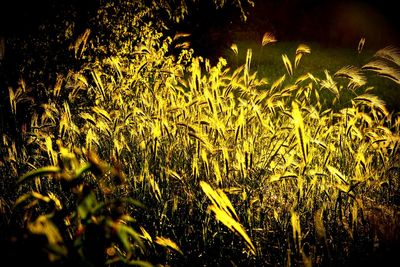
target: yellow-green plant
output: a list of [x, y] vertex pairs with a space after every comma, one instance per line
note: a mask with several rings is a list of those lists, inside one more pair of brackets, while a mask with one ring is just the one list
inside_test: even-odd
[[[326, 70], [323, 77], [297, 73], [301, 58], [312, 51], [306, 44], [299, 45], [293, 63], [286, 54], [282, 57], [286, 71], [279, 79], [270, 83], [252, 70], [252, 50], [247, 50], [245, 64], [232, 71], [223, 57], [213, 66], [208, 59], [193, 57], [191, 49], [182, 47], [181, 54], [176, 57], [168, 54], [172, 41], [144, 23], [138, 43], [121, 43], [110, 48], [110, 53], [92, 59], [79, 70], [71, 70], [66, 76], [59, 76], [55, 86], [48, 89], [51, 96], [32, 116], [23, 130], [23, 148], [18, 152], [11, 137], [3, 136], [2, 166], [10, 166], [14, 177], [21, 176], [17, 162], [24, 162], [24, 170], [32, 170], [20, 180], [29, 181], [22, 186], [18, 205], [28, 203], [26, 222], [30, 232], [46, 234], [52, 257], [65, 257], [74, 249], [85, 259], [91, 259], [85, 251], [89, 237], [78, 233], [93, 226], [107, 237], [116, 235], [118, 242], [112, 242], [101, 248], [105, 260], [136, 264], [150, 255], [155, 243], [170, 249], [154, 255], [163, 263], [171, 264], [189, 261], [212, 252], [213, 259], [205, 257], [202, 263], [214, 263], [222, 256], [221, 263], [242, 264], [250, 263], [308, 265], [330, 263], [332, 257], [344, 258], [357, 241], [384, 242], [383, 235], [371, 238], [368, 230], [378, 231], [373, 207], [382, 207], [381, 211], [394, 211], [390, 204], [399, 187], [395, 176], [399, 161], [399, 117], [388, 111], [383, 101], [368, 92], [368, 84], [361, 70], [355, 67], [344, 67], [332, 75]], [[93, 52], [82, 48], [91, 43], [91, 35], [85, 35], [72, 47], [76, 56], [83, 57]], [[148, 207], [147, 214], [138, 213], [122, 200], [137, 199]], [[18, 111], [17, 90], [10, 89], [11, 111]], [[68, 212], [59, 223], [54, 221], [54, 216], [67, 208]], [[395, 54], [387, 51], [379, 55], [396, 63]], [[322, 91], [329, 91], [333, 96], [331, 103], [320, 97]], [[113, 186], [113, 178], [124, 178], [123, 186]], [[54, 203], [50, 212], [41, 206], [45, 203]], [[342, 96], [349, 92], [355, 96], [347, 100]], [[338, 82], [343, 78], [349, 81], [345, 87]], [[54, 178], [49, 180], [35, 178], [49, 175]], [[59, 189], [67, 185], [72, 192]], [[66, 146], [57, 148], [58, 143]]]

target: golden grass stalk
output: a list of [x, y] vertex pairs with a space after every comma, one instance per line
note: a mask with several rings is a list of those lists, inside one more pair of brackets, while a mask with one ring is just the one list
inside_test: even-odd
[[139, 226], [140, 230], [142, 233], [142, 237], [145, 241], [146, 240], [151, 243], [153, 242], [152, 238], [148, 232], [141, 226]]
[[398, 84], [400, 84], [400, 69], [388, 65], [385, 61], [378, 59], [370, 62], [366, 64], [361, 69], [373, 71], [377, 73], [380, 76], [388, 78], [392, 80]]
[[384, 48], [379, 50], [375, 53], [374, 57], [379, 57], [385, 59], [394, 63], [398, 66], [400, 67], [400, 49], [394, 46], [388, 46]]
[[203, 191], [213, 204], [207, 208], [212, 211], [215, 215], [217, 220], [221, 222], [232, 231], [242, 237], [245, 241], [247, 246], [250, 250], [252, 254], [256, 255], [256, 250], [250, 238], [245, 231], [242, 225], [238, 222], [238, 218], [236, 213], [231, 203], [228, 198], [223, 191], [219, 189], [215, 190], [207, 183], [204, 181], [200, 181], [200, 185]]
[[239, 219], [234, 208], [228, 198], [223, 191], [219, 189], [215, 190], [207, 183], [204, 181], [200, 181], [200, 185], [203, 191], [213, 204], [214, 205], [228, 214], [235, 217], [235, 219]]
[[302, 239], [301, 232], [300, 217], [298, 213], [294, 211], [292, 211], [291, 214], [291, 221], [293, 238], [296, 245], [297, 250], [300, 251], [301, 249], [301, 237]]
[[55, 207], [58, 211], [62, 210], [63, 206], [60, 200], [54, 193], [50, 192], [48, 194], [49, 199], [53, 202], [53, 203]]
[[90, 128], [87, 132], [85, 140], [85, 147], [87, 151], [93, 150], [92, 149], [92, 143], [94, 142], [99, 146], [100, 146], [99, 139], [95, 132], [91, 129]]
[[230, 47], [231, 50], [237, 55], [238, 55], [238, 49], [237, 44], [233, 43]]
[[183, 253], [182, 251], [176, 243], [170, 239], [165, 237], [161, 237], [157, 236], [154, 241], [156, 243], [164, 247], [169, 248], [183, 255]]
[[216, 182], [219, 186], [222, 182], [222, 178], [220, 169], [219, 165], [217, 161], [213, 161], [213, 166]]
[[182, 49], [189, 49], [191, 44], [191, 43], [187, 41], [185, 42], [179, 43], [174, 46], [175, 48]]
[[363, 37], [362, 37], [359, 42], [357, 50], [359, 55], [361, 53], [365, 45], [365, 43], [366, 39]]
[[308, 45], [304, 44], [300, 44], [297, 48], [296, 50], [296, 54], [309, 54], [311, 53], [311, 49]]
[[328, 165], [326, 166], [328, 170], [331, 174], [331, 175], [337, 179], [339, 179], [338, 181], [341, 185], [342, 183], [346, 185], [348, 184], [347, 179], [344, 174], [343, 174], [336, 168], [332, 166]]
[[305, 75], [302, 75], [296, 79], [295, 84], [296, 85], [298, 85], [309, 78], [308, 74], [303, 74]]
[[271, 90], [273, 91], [278, 88], [278, 87], [282, 85], [286, 78], [286, 74], [284, 74], [284, 75], [280, 77], [280, 78], [275, 81], [274, 82], [271, 86]]
[[106, 100], [106, 95], [103, 83], [101, 79], [100, 73], [95, 68], [91, 73], [93, 78], [96, 85], [96, 88], [99, 89], [100, 93], [102, 97], [103, 101]]
[[12, 88], [11, 87], [7, 88], [9, 89], [9, 97], [10, 103], [12, 114], [16, 115], [16, 99], [15, 94]]
[[60, 94], [62, 83], [64, 79], [63, 80], [63, 75], [59, 74], [57, 74], [55, 85], [53, 89], [53, 95], [56, 97], [58, 97]]
[[295, 63], [294, 67], [297, 68], [301, 59], [303, 55], [302, 53], [298, 53], [300, 54], [296, 54], [295, 57]]
[[308, 46], [304, 44], [300, 44], [297, 48], [296, 50], [295, 59], [295, 69], [298, 66], [301, 59], [304, 54], [310, 54], [311, 52], [311, 48]]
[[53, 151], [52, 141], [51, 137], [47, 136], [45, 139], [45, 142], [47, 151], [49, 158], [51, 161], [51, 165], [57, 166], [57, 156], [54, 150]]
[[246, 244], [250, 250], [253, 255], [256, 255], [256, 250], [250, 238], [245, 231], [242, 225], [235, 220], [227, 213], [216, 206], [212, 204], [209, 208], [209, 209], [214, 212], [215, 215], [217, 220], [221, 222], [226, 226], [232, 231], [236, 233], [240, 236], [243, 237], [246, 242]]
[[174, 41], [178, 39], [189, 37], [192, 35], [190, 33], [178, 32], [180, 33], [176, 33], [173, 38]]
[[326, 78], [326, 79], [321, 81], [321, 87], [324, 88], [329, 89], [327, 90], [331, 91], [338, 99], [340, 95], [339, 93], [339, 90], [336, 83], [333, 79], [331, 75], [329, 74], [328, 70], [326, 70], [324, 71]]
[[350, 80], [349, 81], [348, 88], [352, 90], [353, 90], [366, 84], [367, 80], [360, 69], [354, 66], [345, 66], [338, 70], [334, 75], [334, 77], [342, 77]]
[[79, 115], [79, 116], [89, 122], [94, 126], [98, 125], [97, 124], [97, 122], [94, 117], [91, 114], [84, 112], [80, 114]]
[[269, 32], [265, 32], [262, 38], [262, 46], [264, 46], [270, 43], [278, 42], [277, 41], [277, 40], [273, 33]]
[[98, 106], [96, 106], [92, 108], [93, 112], [94, 112], [100, 116], [100, 117], [104, 118], [107, 122], [111, 123], [111, 118], [108, 112], [102, 108]]
[[287, 55], [285, 54], [283, 54], [282, 57], [283, 62], [287, 71], [290, 76], [294, 75], [293, 74], [293, 68], [291, 63]]
[[148, 183], [149, 184], [153, 194], [157, 200], [158, 201], [160, 202], [162, 197], [161, 191], [159, 186], [154, 177], [152, 174], [147, 174], [145, 177]]
[[245, 86], [248, 87], [249, 85], [250, 68], [251, 64], [252, 56], [252, 49], [248, 49], [247, 51], [246, 58], [246, 62], [244, 70], [244, 78]]
[[86, 49], [86, 45], [91, 31], [90, 29], [86, 29], [83, 34], [80, 35], [77, 39], [74, 44], [70, 46], [70, 49], [74, 49], [75, 58], [80, 58], [83, 54]]
[[368, 106], [372, 106], [381, 111], [385, 116], [389, 116], [389, 112], [387, 109], [385, 102], [378, 97], [372, 94], [364, 94], [354, 98], [355, 103], [356, 102], [359, 102], [364, 104]]
[[122, 79], [123, 77], [122, 71], [121, 67], [122, 65], [121, 61], [119, 57], [114, 56], [112, 57], [111, 57], [107, 60], [110, 65], [115, 69], [117, 73], [119, 78]]
[[296, 102], [292, 102], [292, 115], [293, 121], [295, 128], [295, 132], [298, 146], [303, 158], [303, 161], [305, 165], [307, 164], [309, 145], [309, 139], [305, 132], [303, 118], [298, 105]]

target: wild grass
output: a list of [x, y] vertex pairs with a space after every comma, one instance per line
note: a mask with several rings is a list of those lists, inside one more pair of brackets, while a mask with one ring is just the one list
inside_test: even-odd
[[[389, 45], [383, 52], [368, 49], [368, 40], [364, 40], [362, 47], [347, 48], [322, 45], [318, 43], [286, 42], [281, 42], [277, 41], [264, 47], [258, 40], [240, 40], [235, 44], [238, 48], [236, 54], [228, 50], [223, 53], [232, 66], [236, 66], [243, 64], [247, 47], [251, 48], [255, 57], [253, 68], [257, 72], [260, 77], [267, 77], [270, 83], [275, 81], [283, 75], [285, 70], [282, 66], [282, 55], [287, 55], [291, 60], [300, 54], [295, 52], [300, 45], [308, 45], [311, 49], [311, 53], [301, 56], [301, 61], [294, 76], [296, 76], [286, 81], [295, 82], [295, 78], [307, 73], [311, 73], [315, 76], [320, 77], [324, 75], [324, 71], [328, 70], [331, 76], [345, 67], [356, 67], [360, 69], [367, 64], [381, 64], [380, 69], [383, 68], [381, 76], [386, 68], [388, 72], [395, 73], [399, 71], [391, 65], [385, 66], [385, 58], [391, 59], [393, 64], [399, 66], [396, 62], [396, 58], [398, 58], [398, 49]], [[385, 101], [391, 110], [399, 111], [400, 103], [400, 89], [396, 77], [387, 77], [390, 79], [384, 79], [375, 73], [366, 71], [369, 65], [364, 67], [363, 75], [371, 88], [371, 92], [377, 95]], [[374, 59], [382, 58], [384, 62], [378, 61], [374, 61]], [[329, 98], [330, 96], [323, 93], [323, 98]], [[338, 82], [342, 81], [339, 78]]]
[[[372, 255], [381, 248], [385, 249], [399, 241], [399, 224], [398, 197], [400, 193], [399, 166], [400, 120], [368, 86], [359, 67], [348, 67], [347, 53], [339, 63], [336, 57], [315, 51], [312, 45], [295, 46], [266, 41], [261, 55], [256, 48], [246, 49], [237, 44], [240, 65], [236, 66], [222, 58], [214, 66], [206, 59], [192, 56], [190, 49], [184, 48], [178, 57], [166, 55], [173, 40], [145, 27], [140, 44], [123, 51], [88, 62], [78, 71], [71, 71], [57, 81], [54, 87], [47, 88], [50, 98], [24, 122], [19, 142], [12, 136], [3, 135], [0, 166], [8, 182], [18, 187], [17, 195], [1, 200], [2, 211], [10, 222], [18, 224], [28, 235], [9, 238], [21, 242], [38, 235], [43, 237], [35, 248], [42, 249], [48, 262], [56, 264], [93, 264], [97, 266], [153, 265], [257, 265], [320, 266], [349, 264], [361, 253]], [[21, 84], [20, 88], [9, 88], [10, 109], [15, 117], [19, 114], [19, 106], [25, 101], [32, 101], [29, 90]], [[95, 42], [84, 34], [71, 50], [78, 57], [83, 57]], [[396, 59], [390, 49], [377, 55], [395, 65]], [[273, 49], [281, 49], [286, 45], [287, 50], [275, 65]], [[368, 64], [354, 52], [359, 63], [370, 68]]]

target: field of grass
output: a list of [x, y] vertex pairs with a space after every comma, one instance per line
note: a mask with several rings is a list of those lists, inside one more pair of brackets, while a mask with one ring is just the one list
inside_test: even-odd
[[157, 11], [144, 6], [142, 13], [131, 13], [136, 22], [127, 17], [135, 32], [105, 19], [101, 29], [111, 26], [113, 36], [122, 37], [107, 47], [88, 30], [71, 43], [69, 50], [81, 65], [72, 67], [65, 73], [57, 73], [54, 85], [40, 87], [43, 98], [36, 98], [35, 86], [21, 79], [16, 87], [9, 87], [6, 95], [9, 126], [2, 134], [0, 150], [0, 239], [0, 246], [6, 261], [16, 265], [65, 266], [352, 266], [385, 264], [397, 259], [400, 245], [400, 120], [370, 88], [361, 66], [367, 66], [378, 81], [380, 90], [390, 97], [399, 84], [400, 52], [395, 48], [385, 48], [377, 54], [375, 64], [368, 60], [374, 52], [365, 51], [358, 57], [357, 52], [288, 43], [271, 43], [259, 49], [246, 43], [238, 44], [238, 57], [231, 56], [212, 65], [208, 59], [194, 56], [189, 46], [183, 46], [176, 57], [168, 53], [179, 36], [167, 37], [140, 18]]
[[[368, 49], [364, 48], [359, 54], [356, 47], [352, 48], [333, 47], [313, 42], [276, 42], [263, 47], [260, 41], [250, 40], [237, 41], [238, 52], [238, 56], [231, 50], [224, 51], [223, 56], [228, 59], [231, 66], [236, 66], [244, 64], [247, 50], [248, 48], [252, 49], [254, 58], [252, 68], [261, 77], [265, 77], [270, 84], [280, 78], [286, 71], [282, 61], [282, 55], [287, 54], [290, 59], [294, 60], [297, 47], [302, 43], [308, 45], [311, 49], [311, 53], [303, 57], [299, 66], [294, 73], [293, 77], [287, 77], [289, 82], [294, 82], [301, 74], [310, 73], [317, 77], [324, 77], [324, 71], [328, 70], [331, 75], [335, 74], [338, 70], [345, 66], [355, 66], [360, 68], [372, 60], [377, 50]], [[396, 112], [400, 111], [400, 84], [393, 81], [375, 74], [370, 71], [363, 71], [368, 81], [368, 86], [372, 88], [370, 92], [382, 98], [387, 104], [389, 109]], [[331, 96], [323, 93], [322, 96], [328, 98]]]

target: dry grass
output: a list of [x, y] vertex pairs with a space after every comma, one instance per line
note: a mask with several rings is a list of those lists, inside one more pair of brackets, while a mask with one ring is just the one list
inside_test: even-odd
[[[77, 232], [87, 219], [117, 233], [122, 242], [110, 244], [106, 258], [112, 262], [134, 263], [135, 255], [152, 255], [165, 264], [182, 263], [184, 254], [194, 258], [212, 251], [219, 257], [225, 257], [235, 264], [258, 263], [304, 265], [333, 263], [335, 255], [343, 255], [357, 242], [378, 242], [386, 236], [379, 232], [382, 224], [378, 217], [396, 212], [394, 207], [382, 208], [399, 189], [399, 181], [393, 178], [391, 170], [399, 164], [400, 125], [395, 114], [389, 113], [383, 101], [368, 92], [354, 97], [345, 108], [336, 110], [322, 106], [320, 93], [328, 89], [334, 96], [330, 107], [342, 100], [342, 90], [367, 89], [363, 74], [356, 67], [346, 67], [332, 75], [325, 70], [325, 77], [317, 77], [305, 72], [293, 82], [285, 80], [286, 75], [270, 84], [252, 71], [252, 50], [248, 49], [245, 64], [231, 71], [223, 58], [214, 67], [204, 58], [192, 58], [187, 48], [181, 48], [186, 61], [165, 55], [172, 39], [161, 42], [153, 32], [147, 31], [139, 47], [84, 66], [83, 71], [71, 73], [49, 91], [54, 98], [41, 105], [42, 109], [31, 116], [22, 143], [17, 149], [11, 136], [3, 136], [2, 167], [15, 179], [24, 172], [33, 171], [21, 177], [23, 200], [32, 199], [22, 212], [29, 231], [47, 234], [49, 244], [63, 248], [72, 236], [61, 236], [58, 229], [65, 228], [70, 232]], [[68, 205], [71, 196], [84, 196], [84, 189], [71, 184], [77, 194], [68, 195], [59, 184], [85, 181], [97, 188], [81, 207], [58, 226], [38, 203], [56, 203], [59, 210]], [[103, 207], [125, 196], [139, 200], [148, 206], [147, 215], [134, 213], [133, 208], [124, 208], [125, 215], [113, 218], [112, 208], [95, 213]], [[312, 52], [308, 45], [300, 45], [295, 54], [294, 65], [286, 54], [281, 56], [288, 75], [293, 76], [302, 56]], [[13, 115], [18, 111], [18, 105], [30, 96], [28, 90], [10, 88], [10, 105]], [[397, 73], [375, 61], [362, 67], [396, 80]], [[84, 34], [74, 45], [74, 55], [81, 56], [90, 39]], [[396, 51], [391, 48], [378, 52], [376, 56], [397, 63]], [[369, 240], [369, 232], [363, 231], [364, 216], [377, 232], [377, 240]], [[338, 77], [349, 79], [348, 88], [338, 87]], [[376, 203], [375, 207], [382, 207], [378, 213], [365, 204], [367, 200]], [[263, 45], [273, 41], [273, 37], [266, 35]], [[30, 214], [34, 211], [41, 215], [35, 219]], [[66, 257], [65, 250], [60, 250], [59, 257]], [[207, 256], [204, 262], [213, 262], [212, 256]], [[237, 46], [231, 49], [237, 54]]]

